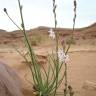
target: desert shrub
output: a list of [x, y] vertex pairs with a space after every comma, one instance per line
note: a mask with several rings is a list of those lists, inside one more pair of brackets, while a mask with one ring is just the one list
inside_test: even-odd
[[76, 44], [76, 43], [75, 39], [71, 39], [69, 37], [66, 41], [66, 44]]
[[34, 45], [35, 46], [41, 43], [41, 37], [39, 36], [33, 36], [30, 41], [31, 41], [31, 45]]

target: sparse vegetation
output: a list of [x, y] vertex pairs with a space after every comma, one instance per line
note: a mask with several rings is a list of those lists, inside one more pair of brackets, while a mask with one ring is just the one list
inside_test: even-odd
[[76, 44], [76, 40], [74, 39], [70, 39], [69, 37], [66, 41], [66, 45], [67, 43], [68, 45], [71, 44]]
[[42, 37], [39, 35], [34, 35], [36, 36], [32, 36], [30, 40], [31, 44], [34, 46], [39, 45], [42, 41]]

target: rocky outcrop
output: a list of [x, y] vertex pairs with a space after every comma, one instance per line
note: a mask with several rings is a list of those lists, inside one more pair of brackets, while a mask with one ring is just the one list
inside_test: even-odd
[[1, 61], [0, 63], [0, 96], [23, 96], [21, 89], [22, 88], [21, 85], [20, 79], [15, 71], [10, 67], [5, 64], [4, 65]]

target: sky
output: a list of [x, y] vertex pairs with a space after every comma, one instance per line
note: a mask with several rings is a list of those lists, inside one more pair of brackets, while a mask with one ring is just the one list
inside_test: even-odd
[[[52, 0], [21, 0], [21, 3], [23, 7], [23, 13], [25, 25], [27, 30], [38, 27], [39, 26], [43, 26], [54, 27], [54, 21], [52, 9]], [[7, 10], [12, 19], [17, 23], [17, 25], [21, 26], [21, 22], [20, 17], [18, 5], [18, 0], [0, 0], [0, 29], [3, 29], [9, 31], [18, 30], [18, 28], [11, 22], [3, 11], [3, 8], [7, 8]], [[77, 0], [77, 13], [76, 24], [76, 28], [79, 28], [88, 26], [93, 23], [96, 22], [96, 0]], [[66, 28], [72, 28], [73, 20], [73, 15], [74, 17], [73, 10], [73, 0], [56, 0], [57, 7], [56, 11], [58, 24], [57, 27]]]

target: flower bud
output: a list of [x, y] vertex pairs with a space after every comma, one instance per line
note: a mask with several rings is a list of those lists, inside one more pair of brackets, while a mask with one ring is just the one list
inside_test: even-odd
[[5, 8], [3, 9], [5, 13], [7, 13], [7, 9]]

